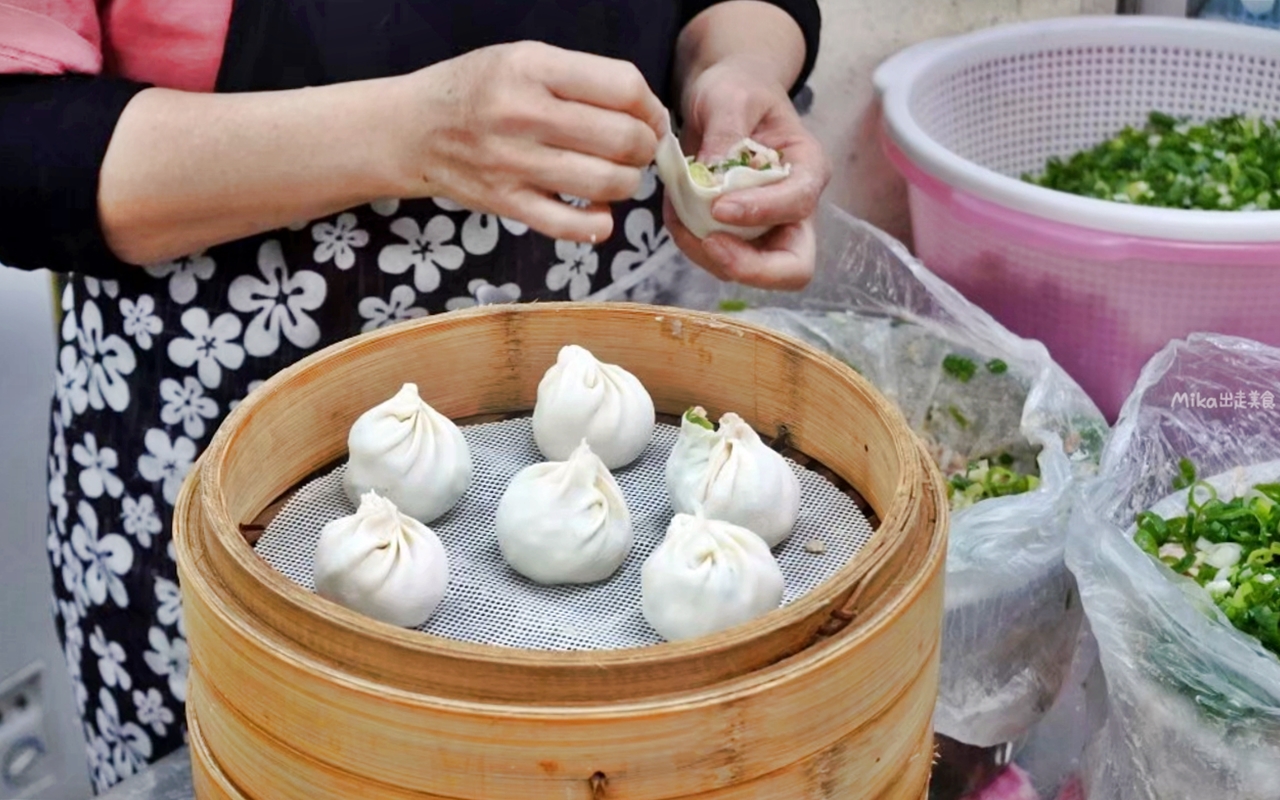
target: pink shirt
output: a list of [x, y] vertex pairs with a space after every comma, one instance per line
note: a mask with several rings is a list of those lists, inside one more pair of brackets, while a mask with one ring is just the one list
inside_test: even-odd
[[60, 74], [64, 73], [111, 74], [159, 86], [192, 91], [212, 91], [222, 56], [233, 0], [0, 0], [0, 73]]

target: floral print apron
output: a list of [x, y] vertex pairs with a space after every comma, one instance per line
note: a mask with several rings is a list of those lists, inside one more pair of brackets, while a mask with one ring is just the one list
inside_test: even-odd
[[310, 353], [360, 332], [479, 304], [533, 300], [653, 299], [659, 277], [654, 274], [674, 248], [660, 221], [661, 190], [650, 170], [633, 200], [614, 206], [616, 234], [597, 247], [546, 238], [509, 219], [467, 211], [445, 200], [384, 201], [199, 253], [111, 281], [72, 275], [60, 288], [61, 324], [48, 468], [48, 554], [54, 570], [54, 609], [87, 744], [93, 783], [100, 792], [183, 744], [188, 654], [171, 537], [171, 515], [182, 481], [224, 417], [267, 377]]

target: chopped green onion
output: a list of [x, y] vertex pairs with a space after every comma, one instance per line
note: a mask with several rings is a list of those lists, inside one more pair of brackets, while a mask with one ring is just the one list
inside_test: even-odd
[[950, 354], [945, 357], [942, 365], [945, 372], [952, 377], [962, 382], [966, 383], [972, 378], [975, 373], [977, 368], [975, 362], [968, 358], [954, 354]]
[[1127, 127], [1106, 142], [1066, 158], [1050, 157], [1041, 176], [1023, 175], [1024, 181], [1063, 192], [1123, 203], [1170, 208], [1239, 211], [1280, 209], [1280, 171], [1280, 124], [1240, 115], [1218, 118], [1196, 124], [1154, 111], [1143, 128]]
[[1264, 647], [1280, 656], [1280, 514], [1273, 513], [1280, 496], [1280, 483], [1260, 483], [1240, 497], [1224, 501], [1208, 483], [1196, 480], [1196, 469], [1188, 459], [1181, 459], [1174, 489], [1187, 489], [1186, 515], [1166, 519], [1149, 511], [1137, 515], [1134, 542], [1147, 553], [1203, 587], [1235, 628], [1258, 639]]
[[706, 418], [700, 413], [702, 409], [695, 407], [687, 410], [684, 415], [685, 419], [708, 430], [715, 430], [715, 426]]
[[953, 509], [959, 510], [985, 499], [1010, 496], [1030, 492], [1041, 484], [1038, 476], [1019, 472], [1010, 466], [1013, 462], [1012, 456], [1003, 453], [991, 458], [971, 460], [963, 470], [951, 475], [947, 481], [947, 491]]
[[991, 359], [986, 365], [989, 372], [993, 374], [1002, 374], [1008, 371], [1008, 366], [1006, 362], [1000, 359]]
[[716, 186], [716, 181], [712, 174], [712, 171], [705, 165], [699, 162], [692, 162], [689, 166], [689, 174], [693, 182], [700, 186], [707, 188], [712, 188]]
[[1188, 458], [1182, 458], [1179, 462], [1179, 475], [1174, 480], [1172, 485], [1175, 490], [1180, 490], [1188, 487], [1196, 482], [1196, 470], [1193, 463]]
[[749, 307], [747, 301], [739, 299], [727, 299], [719, 301], [719, 310], [726, 312], [739, 312], [745, 310]]

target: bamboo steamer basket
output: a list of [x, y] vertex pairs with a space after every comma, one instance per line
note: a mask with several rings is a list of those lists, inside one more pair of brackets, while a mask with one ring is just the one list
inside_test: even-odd
[[[697, 312], [632, 305], [545, 304], [489, 307], [406, 323], [333, 346], [276, 375], [229, 415], [185, 485], [175, 515], [175, 535], [192, 666], [189, 723], [199, 734], [200, 797], [291, 798], [374, 797], [471, 800], [739, 798], [921, 797], [932, 759], [930, 715], [936, 694], [947, 514], [940, 476], [898, 412], [854, 371], [813, 349], [765, 329]], [[292, 488], [341, 459], [353, 419], [412, 380], [435, 408], [458, 421], [531, 408], [541, 375], [567, 343], [583, 343], [604, 361], [622, 364], [645, 383], [660, 413], [677, 414], [697, 403], [714, 413], [736, 409], [760, 431], [783, 431], [791, 444], [858, 489], [882, 522], [871, 542], [833, 578], [800, 599], [751, 623], [691, 642], [615, 651], [536, 652], [458, 642], [377, 623], [304, 591], [261, 561], [252, 551], [255, 523]]]
[[[833, 797], [858, 797], [876, 800], [927, 800], [928, 790], [918, 791], [917, 787], [927, 782], [932, 766], [932, 732], [929, 731], [903, 768], [896, 784], [883, 793], [873, 796], [867, 794], [861, 783], [829, 784], [831, 791], [824, 796]], [[193, 784], [196, 797], [202, 800], [249, 800], [222, 771], [205, 741], [202, 726], [193, 718], [189, 724], [188, 739], [192, 762]], [[374, 797], [368, 786], [361, 785], [356, 793], [347, 797]], [[821, 761], [815, 759], [804, 766], [816, 772], [824, 767]], [[718, 800], [724, 796], [718, 793], [712, 795], [704, 794], [700, 797]], [[784, 795], [784, 797], [798, 797], [801, 795]], [[756, 793], [753, 797], [766, 797]]]

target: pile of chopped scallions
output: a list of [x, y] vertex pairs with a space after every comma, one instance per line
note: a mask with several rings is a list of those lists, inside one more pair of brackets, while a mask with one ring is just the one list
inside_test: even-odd
[[1009, 496], [1032, 491], [1041, 483], [1037, 476], [1018, 472], [1013, 466], [1014, 459], [1007, 454], [1002, 454], [993, 459], [979, 459], [969, 462], [965, 470], [951, 475], [947, 482], [947, 492], [953, 510], [960, 510], [988, 498]]
[[1174, 489], [1188, 488], [1187, 515], [1168, 519], [1149, 511], [1138, 514], [1135, 541], [1148, 554], [1201, 585], [1236, 628], [1257, 638], [1267, 649], [1280, 656], [1280, 483], [1259, 483], [1240, 497], [1223, 501], [1211, 485], [1195, 479], [1195, 467], [1184, 458]]
[[[953, 510], [960, 510], [986, 499], [1020, 494], [1034, 490], [1040, 483], [1038, 476], [1020, 472], [1015, 466], [1015, 459], [1007, 452], [992, 457], [972, 459], [960, 470], [952, 472], [947, 478], [947, 492]], [[961, 383], [968, 383], [979, 371], [979, 363], [973, 359], [954, 353], [943, 358], [942, 369], [946, 375]], [[987, 371], [997, 376], [1008, 372], [1008, 364], [1000, 359], [991, 359], [984, 364]], [[951, 405], [947, 411], [961, 428], [967, 428], [970, 423], [958, 409]]]
[[1142, 129], [1127, 127], [1111, 139], [1067, 159], [1050, 158], [1042, 176], [1023, 175], [1025, 181], [1063, 192], [1123, 203], [1179, 209], [1240, 211], [1280, 209], [1280, 123], [1238, 115], [1214, 119], [1198, 124], [1153, 111]]

